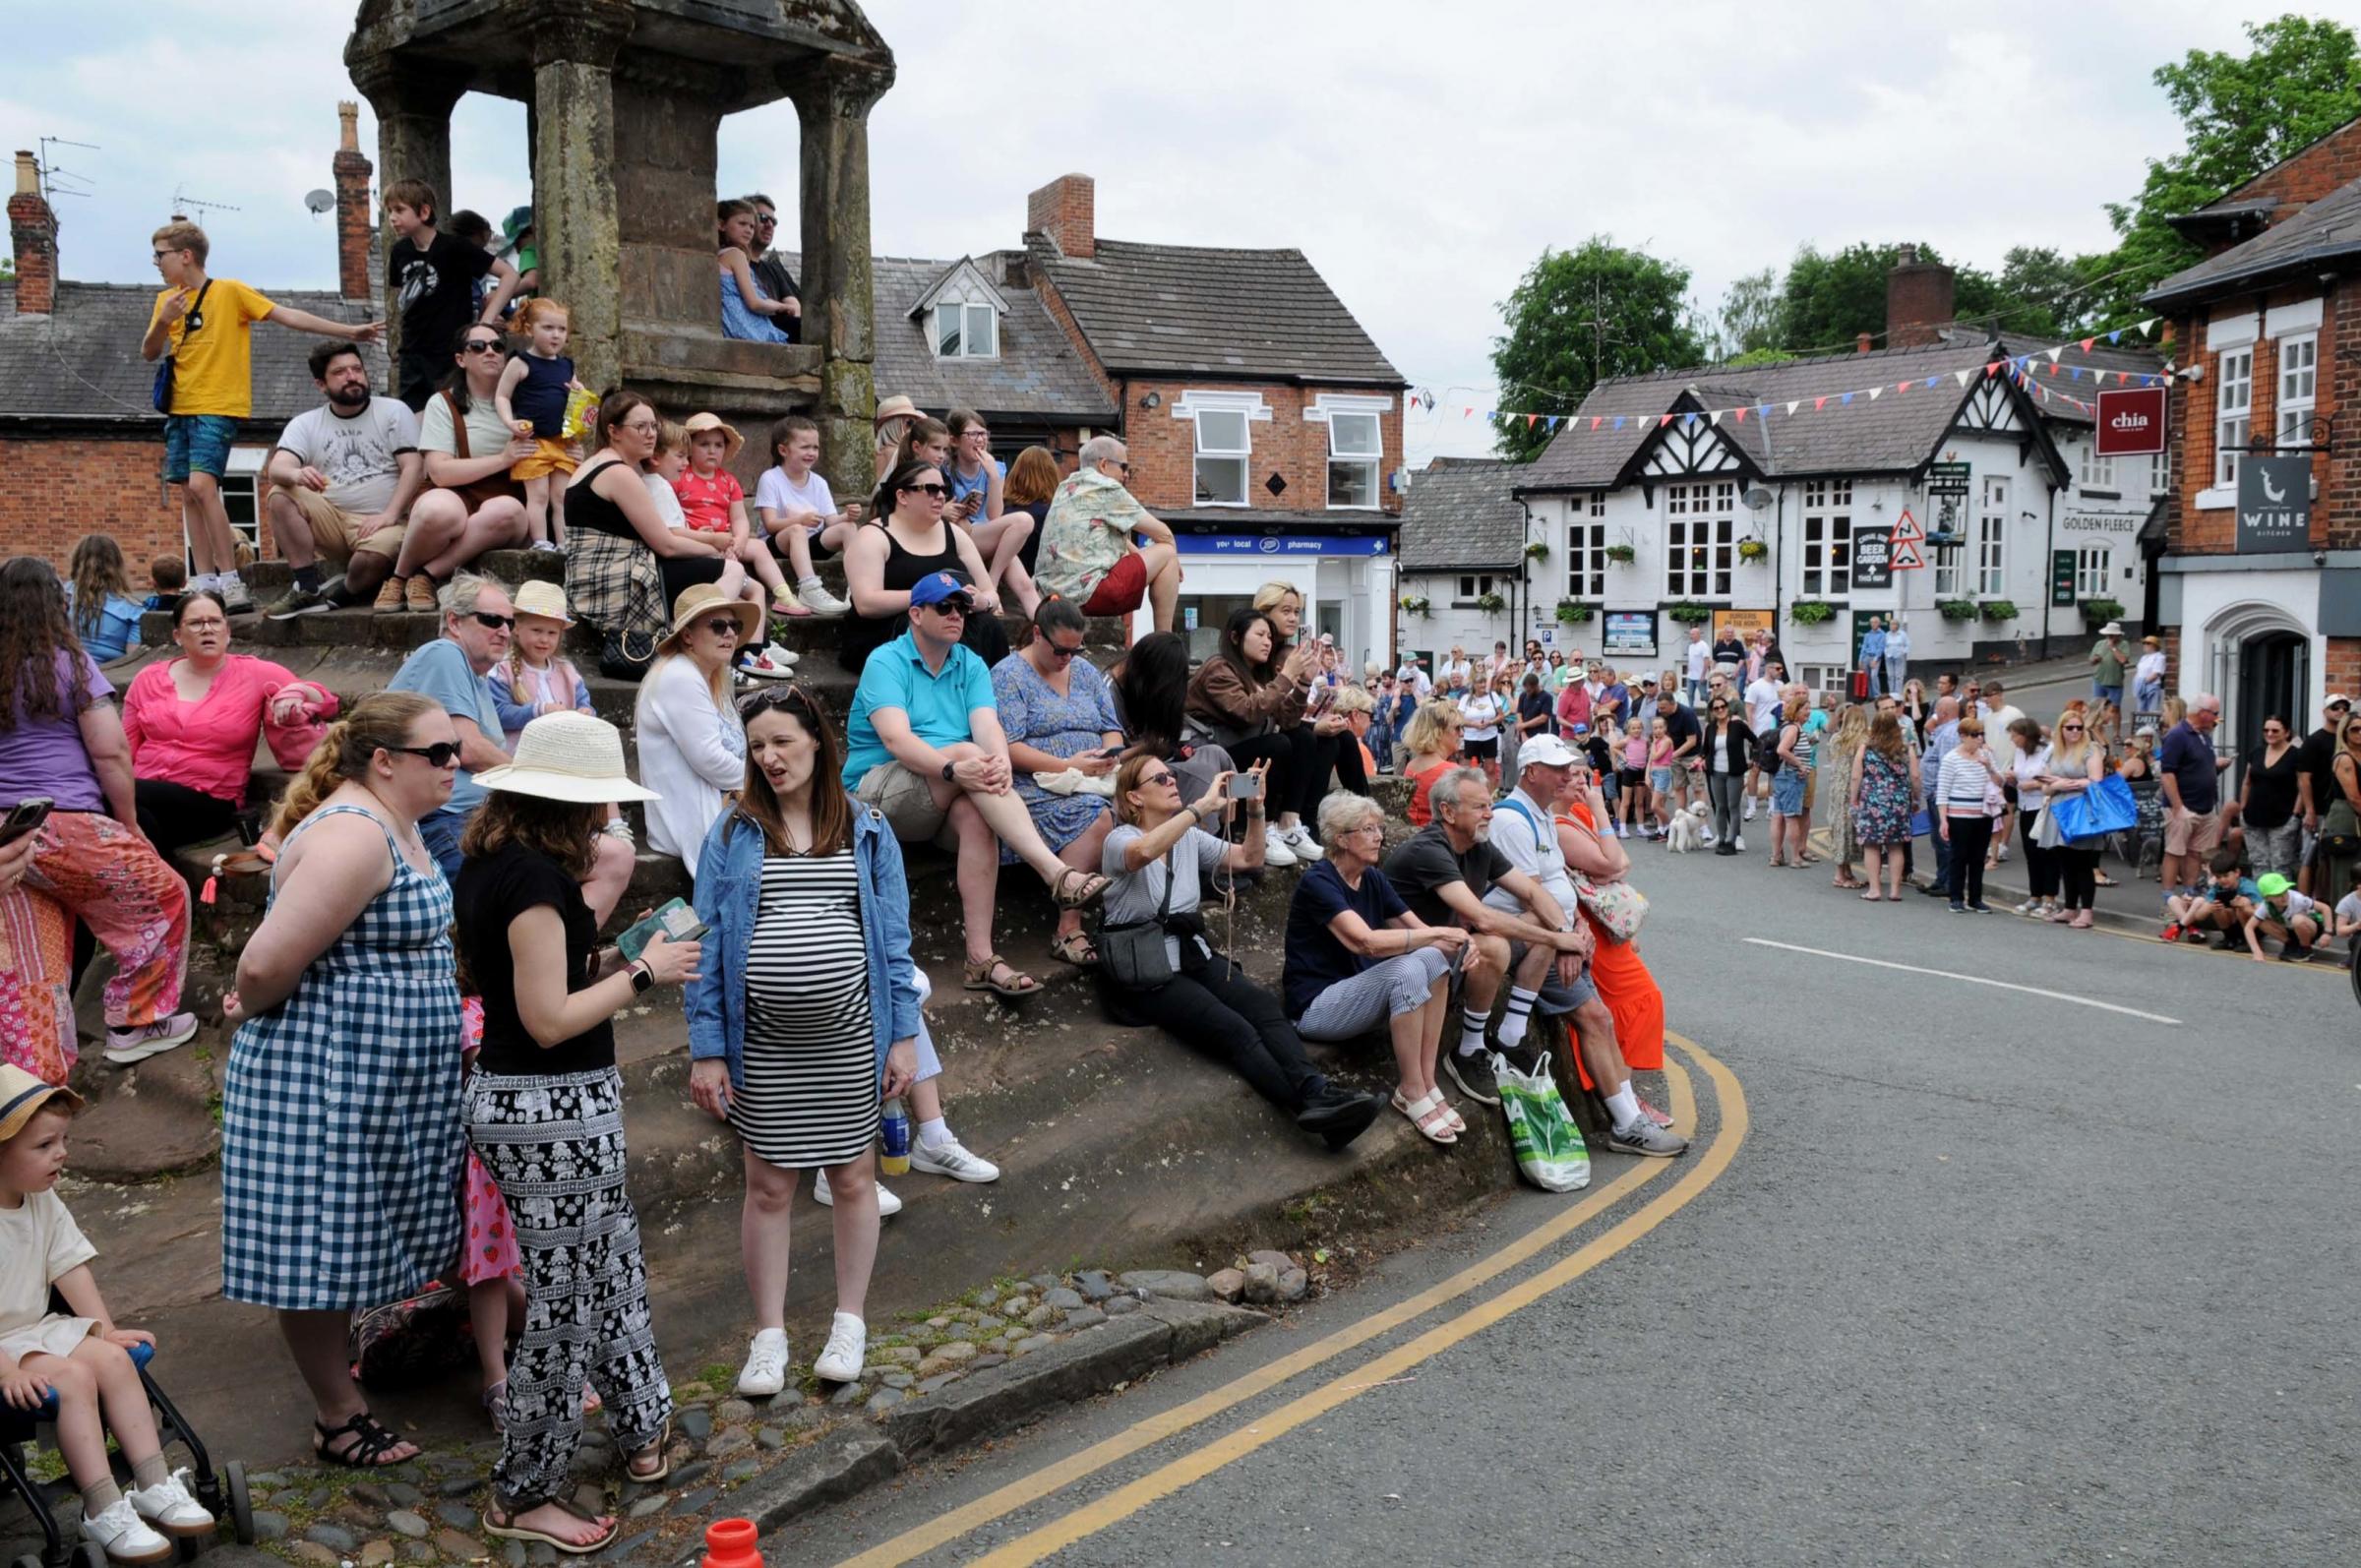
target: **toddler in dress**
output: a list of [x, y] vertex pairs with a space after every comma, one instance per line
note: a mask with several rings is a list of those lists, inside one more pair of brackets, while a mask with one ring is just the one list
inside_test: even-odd
[[[186, 1489], [186, 1472], [167, 1469], [153, 1416], [130, 1349], [155, 1344], [151, 1334], [115, 1327], [89, 1265], [95, 1252], [54, 1190], [66, 1164], [68, 1125], [83, 1102], [72, 1090], [49, 1085], [14, 1065], [0, 1065], [0, 1402], [19, 1412], [33, 1412], [54, 1395], [56, 1439], [84, 1504], [83, 1532], [116, 1564], [155, 1564], [174, 1557], [177, 1538], [209, 1537], [216, 1523]], [[134, 1476], [129, 1492], [116, 1481], [105, 1447], [109, 1429]], [[51, 1310], [53, 1290], [68, 1310]]]

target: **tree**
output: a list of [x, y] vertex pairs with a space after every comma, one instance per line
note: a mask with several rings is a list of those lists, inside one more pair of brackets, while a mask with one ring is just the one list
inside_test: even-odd
[[[1831, 352], [1852, 348], [1856, 334], [1866, 332], [1881, 339], [1885, 332], [1888, 276], [1904, 249], [1899, 242], [1877, 245], [1857, 242], [1828, 256], [1807, 244], [1799, 249], [1786, 273], [1780, 299], [1785, 347], [1795, 353]], [[1931, 246], [1920, 244], [1916, 251], [1922, 262], [1940, 260]]]
[[1715, 348], [1718, 357], [1729, 362], [1782, 347], [1786, 341], [1781, 296], [1781, 274], [1776, 267], [1769, 267], [1734, 279], [1724, 295]]
[[[1506, 333], [1493, 341], [1493, 364], [1502, 401], [1522, 412], [1571, 414], [1600, 379], [1702, 362], [1708, 351], [1686, 299], [1691, 274], [1686, 269], [1595, 234], [1575, 251], [1545, 250], [1500, 306]], [[1501, 415], [1494, 418], [1497, 449], [1510, 459], [1530, 460], [1546, 446], [1550, 433], [1547, 423]]]

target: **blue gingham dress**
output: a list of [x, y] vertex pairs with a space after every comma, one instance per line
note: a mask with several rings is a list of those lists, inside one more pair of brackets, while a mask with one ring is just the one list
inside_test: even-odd
[[[452, 893], [439, 872], [413, 869], [387, 831], [394, 877], [304, 974], [283, 1005], [241, 1026], [233, 1040], [222, 1093], [222, 1233], [224, 1296], [276, 1309], [359, 1309], [413, 1296], [456, 1258], [461, 1237], [460, 1000], [455, 983]], [[358, 806], [333, 806], [316, 812], [287, 843], [330, 814], [350, 814], [384, 824]]]

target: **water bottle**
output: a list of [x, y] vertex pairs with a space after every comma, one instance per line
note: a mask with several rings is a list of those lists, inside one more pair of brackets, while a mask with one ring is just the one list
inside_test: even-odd
[[881, 1174], [887, 1176], [905, 1176], [910, 1168], [909, 1156], [911, 1127], [907, 1113], [899, 1097], [886, 1101], [882, 1116], [882, 1131], [883, 1153], [880, 1165]]

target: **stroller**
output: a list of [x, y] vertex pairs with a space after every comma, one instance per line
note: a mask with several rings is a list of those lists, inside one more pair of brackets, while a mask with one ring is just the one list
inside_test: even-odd
[[[66, 1544], [53, 1504], [54, 1497], [71, 1489], [71, 1484], [34, 1482], [27, 1467], [25, 1450], [40, 1424], [55, 1419], [55, 1395], [40, 1409], [30, 1413], [0, 1406], [0, 1502], [13, 1493], [21, 1495], [46, 1540], [42, 1553], [20, 1555], [9, 1568], [108, 1568], [108, 1559], [96, 1543]], [[158, 1423], [159, 1435], [167, 1449], [176, 1440], [188, 1448], [194, 1474], [193, 1493], [200, 1505], [221, 1519], [225, 1500], [237, 1541], [250, 1545], [255, 1538], [251, 1503], [243, 1464], [232, 1459], [216, 1475], [207, 1449], [155, 1381], [148, 1366], [155, 1348], [142, 1344], [130, 1352]], [[181, 1543], [181, 1555], [194, 1556], [211, 1543], [208, 1538]], [[53, 1297], [53, 1306], [66, 1311], [65, 1302]]]

